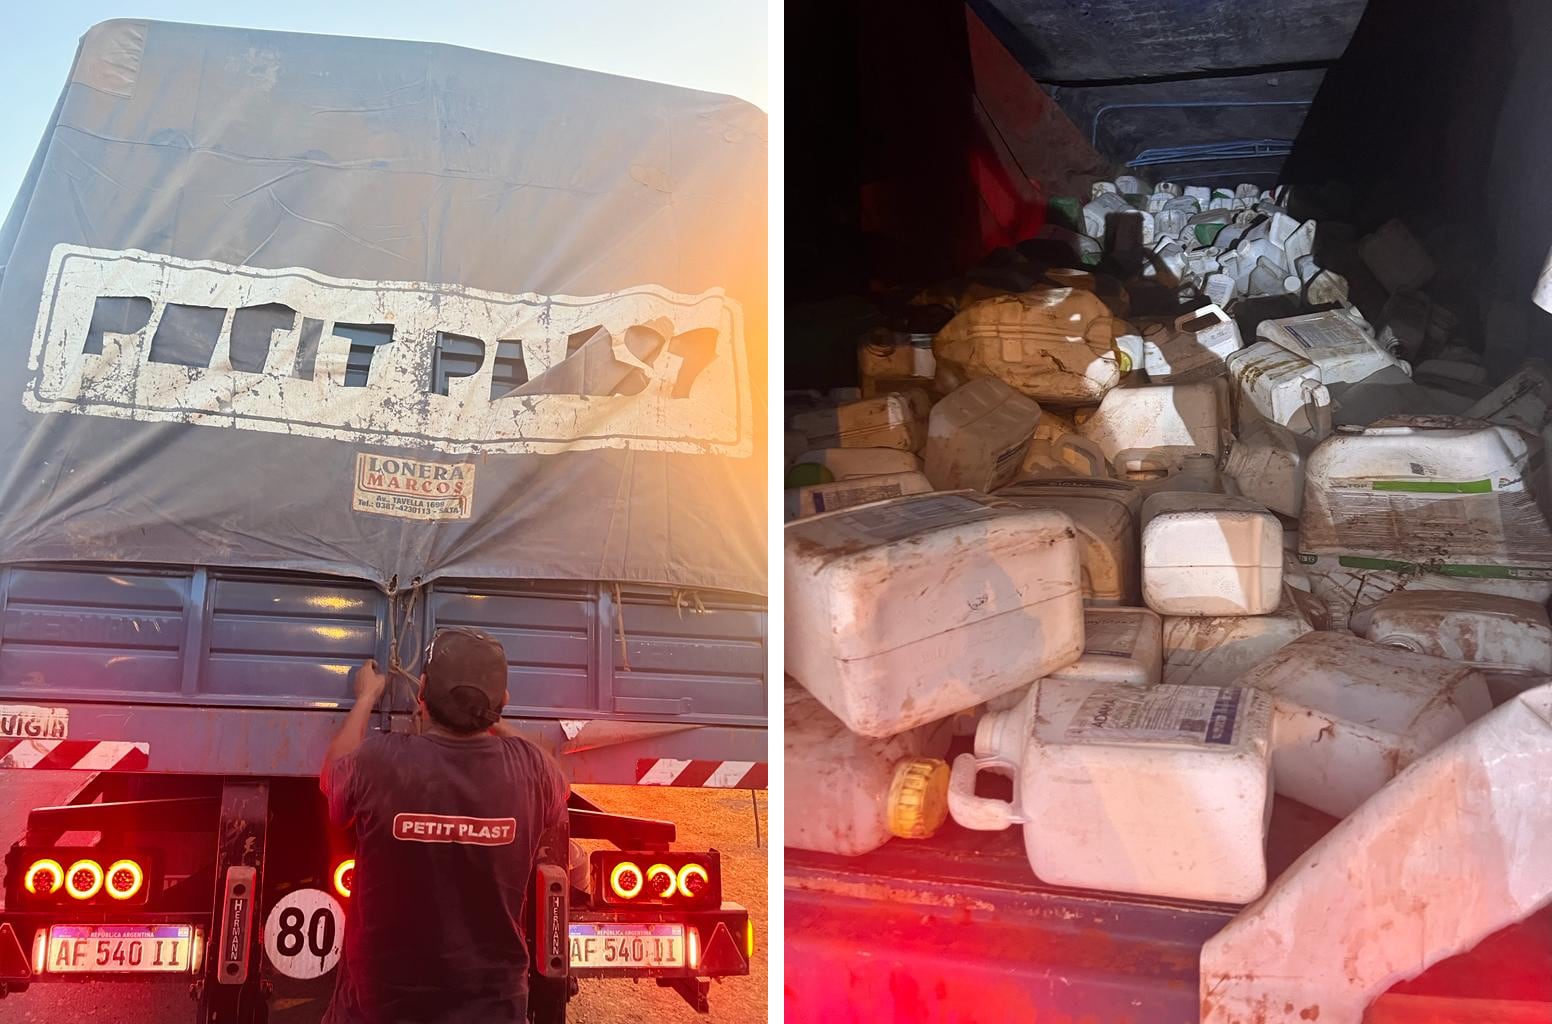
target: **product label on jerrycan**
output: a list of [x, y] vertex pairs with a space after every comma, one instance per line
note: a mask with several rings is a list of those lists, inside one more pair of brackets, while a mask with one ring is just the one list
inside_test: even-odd
[[1086, 699], [1070, 722], [1066, 731], [1067, 739], [1134, 740], [1215, 745], [1231, 745], [1247, 705], [1244, 689], [1200, 686], [1162, 685], [1148, 689], [1114, 689], [1097, 692]]

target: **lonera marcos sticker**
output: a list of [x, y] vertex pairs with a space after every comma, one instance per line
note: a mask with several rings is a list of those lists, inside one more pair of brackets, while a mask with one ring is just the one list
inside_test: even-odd
[[476, 466], [472, 463], [445, 463], [357, 453], [353, 498], [353, 511], [424, 520], [468, 519], [472, 512]]

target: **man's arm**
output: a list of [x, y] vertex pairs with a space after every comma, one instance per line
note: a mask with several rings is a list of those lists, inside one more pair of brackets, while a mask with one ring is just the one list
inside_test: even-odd
[[369, 659], [354, 672], [355, 701], [338, 733], [333, 738], [326, 752], [323, 778], [327, 777], [327, 769], [330, 764], [354, 752], [363, 741], [368, 721], [378, 699], [386, 688], [387, 677], [378, 670], [375, 659]]

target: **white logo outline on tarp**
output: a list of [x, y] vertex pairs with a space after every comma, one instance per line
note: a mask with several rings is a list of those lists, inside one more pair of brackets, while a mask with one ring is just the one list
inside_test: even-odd
[[[551, 454], [580, 449], [610, 448], [745, 457], [753, 455], [752, 399], [741, 307], [719, 288], [689, 296], [648, 284], [601, 296], [506, 294], [447, 285], [335, 278], [304, 268], [267, 269], [172, 257], [138, 250], [106, 250], [61, 243], [52, 252], [35, 327], [23, 400], [30, 412], [84, 414], [148, 422], [180, 422], [450, 453]], [[715, 353], [697, 375], [690, 398], [671, 397], [682, 360], [663, 344], [639, 393], [630, 395], [543, 394], [488, 400], [497, 340], [520, 340], [531, 380], [565, 360], [568, 337], [600, 325], [613, 335], [612, 351], [623, 366], [642, 365], [620, 343], [626, 329], [662, 319], [677, 334], [704, 328], [716, 331]], [[152, 337], [169, 302], [228, 310], [207, 368], [148, 362]], [[230, 364], [231, 311], [278, 301], [300, 313], [294, 328], [274, 331], [263, 372], [234, 371]], [[479, 339], [486, 344], [484, 363], [476, 375], [453, 379], [447, 396], [428, 394], [422, 384], [438, 329]], [[152, 302], [151, 318], [136, 335], [104, 334], [101, 355], [83, 351], [98, 297], [144, 297]], [[375, 350], [366, 387], [343, 386], [348, 340], [332, 333], [336, 323], [393, 323], [394, 343]], [[277, 372], [296, 351], [303, 316], [324, 321], [312, 380]]]
[[[301, 888], [286, 894], [271, 909], [265, 920], [263, 939], [266, 954], [271, 964], [282, 974], [288, 977], [305, 980], [319, 977], [333, 970], [341, 957], [345, 922], [343, 907], [331, 893], [315, 888]], [[296, 908], [301, 914], [299, 929], [301, 944], [297, 953], [287, 955], [280, 950], [280, 917], [289, 908]], [[320, 914], [332, 915], [333, 927], [328, 933], [329, 941], [322, 953], [314, 946], [324, 938], [324, 925], [317, 919]]]

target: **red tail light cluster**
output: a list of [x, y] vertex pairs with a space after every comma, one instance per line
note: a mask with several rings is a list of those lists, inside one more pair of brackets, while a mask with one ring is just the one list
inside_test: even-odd
[[22, 902], [47, 903], [95, 902], [144, 903], [147, 896], [146, 856], [139, 854], [124, 855], [106, 854], [96, 848], [71, 849], [52, 848], [47, 850], [21, 849], [14, 853], [14, 863], [20, 865], [21, 897]]
[[332, 875], [334, 889], [339, 896], [348, 899], [352, 895], [356, 862], [354, 857], [340, 861], [336, 866]]
[[718, 852], [672, 854], [664, 852], [635, 853], [629, 852], [597, 851], [591, 855], [591, 873], [594, 891], [607, 903], [617, 904], [695, 907], [721, 906], [720, 859]]

